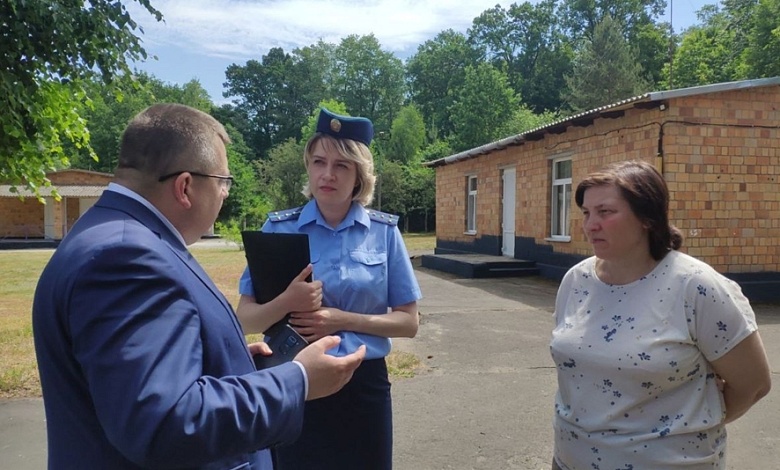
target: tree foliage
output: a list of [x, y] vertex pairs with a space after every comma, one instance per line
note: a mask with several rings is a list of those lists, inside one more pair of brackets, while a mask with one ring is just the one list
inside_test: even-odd
[[519, 104], [518, 98], [508, 83], [507, 75], [486, 62], [474, 67], [467, 67], [464, 86], [459, 92], [451, 108], [454, 131], [450, 139], [453, 150], [457, 152], [489, 143], [503, 136], [500, 133], [508, 120], [510, 120]]
[[305, 173], [302, 159], [303, 149], [299, 143], [292, 139], [288, 140], [270, 150], [268, 159], [255, 162], [259, 176], [260, 185], [270, 201], [270, 206], [277, 210], [295, 207], [303, 204], [307, 200], [301, 193], [305, 179]]
[[630, 46], [622, 34], [621, 25], [610, 16], [606, 16], [595, 28], [592, 40], [586, 42], [577, 56], [572, 74], [566, 77], [569, 88], [568, 102], [573, 111], [581, 111], [612, 103], [647, 91], [648, 85], [644, 79], [641, 67], [637, 62]]
[[538, 112], [560, 109], [562, 104], [561, 90], [565, 88], [564, 75], [570, 70], [573, 57], [571, 46], [561, 32], [559, 20], [555, 13], [556, 0], [543, 0], [535, 4], [528, 2], [520, 4], [513, 3], [508, 9], [502, 9], [499, 5], [484, 12], [474, 20], [469, 32], [469, 41], [474, 47], [485, 51], [485, 57], [493, 66], [507, 74], [510, 86], [520, 94], [528, 106]]
[[[533, 129], [574, 112], [601, 106], [648, 91], [780, 75], [780, 0], [725, 0], [700, 9], [696, 26], [677, 34], [659, 18], [668, 0], [546, 0], [518, 2], [489, 8], [475, 18], [466, 34], [448, 29], [420, 45], [405, 63], [384, 49], [375, 36], [346, 35], [338, 44], [321, 41], [288, 51], [278, 47], [241, 65], [235, 63], [226, 69], [225, 95], [233, 102], [216, 108], [197, 79], [180, 86], [166, 83], [145, 74], [130, 75], [127, 64], [146, 57], [135, 32], [141, 32], [121, 3], [98, 0], [79, 2], [32, 0], [11, 2], [0, 0], [0, 14], [15, 21], [0, 21], [0, 90], [8, 99], [0, 104], [0, 179], [41, 190], [47, 171], [71, 166], [109, 172], [115, 168], [120, 134], [131, 117], [153, 102], [179, 102], [209, 112], [226, 125], [233, 141], [227, 153], [236, 183], [220, 217], [233, 228], [260, 223], [267, 210], [295, 206], [305, 201], [299, 191], [306, 177], [301, 158], [304, 143], [315, 131], [319, 105], [340, 114], [366, 116], [375, 123], [375, 139], [372, 147], [378, 179], [375, 206], [401, 214], [407, 228], [410, 220], [427, 220], [434, 211], [434, 172], [419, 165]], [[135, 0], [159, 20], [162, 16], [145, 0]]]
[[388, 159], [407, 165], [415, 163], [419, 152], [425, 143], [425, 128], [421, 114], [414, 105], [402, 107], [397, 117], [393, 122], [388, 145], [387, 155]]
[[425, 124], [435, 139], [444, 139], [454, 131], [450, 111], [455, 99], [454, 91], [460, 89], [465, 81], [465, 68], [478, 63], [478, 52], [469, 45], [465, 36], [452, 30], [445, 30], [432, 39], [419, 46], [416, 53], [407, 61], [406, 68], [412, 101], [419, 106]]
[[335, 69], [334, 98], [344, 103], [348, 111], [353, 115], [366, 117], [372, 120], [377, 130], [389, 130], [391, 123], [402, 104], [405, 91], [403, 63], [391, 53], [382, 50], [376, 36], [372, 34], [365, 36], [350, 35], [343, 39], [335, 51]]
[[[10, 181], [12, 185], [25, 185], [40, 197], [42, 187], [51, 187], [45, 175], [47, 171], [68, 167], [69, 157], [64, 151], [63, 142], [69, 142], [77, 148], [89, 148], [89, 133], [81, 114], [90, 103], [86, 92], [88, 80], [98, 79], [107, 87], [113, 87], [115, 76], [129, 72], [128, 62], [145, 59], [146, 54], [135, 31], [142, 32], [121, 2], [98, 0], [79, 2], [59, 0], [0, 1], [0, 64], [0, 95], [5, 96], [0, 105], [0, 179]], [[152, 7], [149, 0], [135, 0], [159, 21], [163, 15]]]
[[749, 77], [765, 77], [780, 76], [780, 0], [760, 0], [755, 9], [755, 14], [750, 16], [753, 20], [749, 34], [749, 39], [746, 46], [746, 59]]

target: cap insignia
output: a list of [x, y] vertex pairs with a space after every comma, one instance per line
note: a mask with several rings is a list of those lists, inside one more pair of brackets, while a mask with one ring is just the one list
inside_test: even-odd
[[340, 121], [339, 120], [334, 118], [335, 119], [331, 119], [330, 123], [330, 127], [332, 131], [338, 133], [341, 129], [342, 125]]

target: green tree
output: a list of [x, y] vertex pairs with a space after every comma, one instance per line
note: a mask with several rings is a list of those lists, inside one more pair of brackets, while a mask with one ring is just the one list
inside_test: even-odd
[[498, 69], [506, 72], [511, 86], [523, 96], [523, 101], [532, 109], [538, 112], [560, 109], [562, 102], [561, 92], [565, 89], [564, 75], [570, 71], [573, 57], [572, 50], [568, 40], [561, 32], [558, 19], [555, 13], [556, 0], [543, 0], [534, 4], [527, 2], [520, 4], [514, 3], [504, 10], [499, 5], [487, 10], [474, 20], [469, 32], [469, 41], [476, 48], [485, 51], [487, 59]]
[[95, 152], [70, 146], [67, 152], [70, 156], [70, 167], [110, 173], [114, 172], [118, 159], [119, 146], [122, 133], [130, 120], [140, 111], [154, 102], [152, 93], [148, 85], [147, 76], [143, 75], [138, 79], [128, 75], [115, 78], [115, 87], [105, 88], [101, 82], [94, 80], [88, 82], [87, 87], [92, 106], [84, 111], [82, 115], [90, 135], [90, 148]]
[[525, 106], [519, 106], [513, 113], [511, 117], [505, 124], [501, 126], [500, 136], [509, 136], [526, 132], [532, 129], [546, 125], [560, 118], [560, 114], [556, 112], [545, 112], [538, 115]]
[[149, 74], [140, 72], [135, 75], [124, 75], [116, 78], [114, 87], [106, 89], [99, 81], [92, 80], [88, 84], [88, 92], [93, 105], [82, 113], [90, 134], [90, 141], [94, 154], [83, 149], [73, 148], [68, 149], [72, 167], [110, 173], [114, 171], [117, 163], [120, 139], [126, 125], [138, 112], [155, 103], [166, 102], [184, 104], [209, 113], [215, 108], [208, 94], [197, 80], [192, 80], [182, 86], [165, 82]]
[[780, 76], [780, 0], [760, 0], [752, 16], [754, 23], [749, 33], [749, 40], [746, 49], [746, 61], [749, 75], [754, 78]]
[[406, 70], [412, 100], [419, 108], [426, 126], [432, 133], [432, 139], [444, 139], [454, 131], [450, 111], [456, 96], [453, 91], [461, 88], [465, 81], [465, 68], [478, 63], [479, 53], [468, 44], [465, 35], [450, 29], [440, 33], [433, 39], [427, 41], [418, 47], [416, 53], [406, 62]]
[[669, 48], [673, 41], [671, 34], [669, 25], [665, 23], [659, 24], [649, 23], [637, 26], [633, 36], [629, 41], [632, 50], [635, 55], [637, 62], [641, 64], [645, 79], [651, 84], [656, 84], [664, 81], [664, 67], [669, 61]]
[[303, 146], [291, 138], [270, 150], [268, 159], [255, 161], [262, 191], [267, 195], [271, 208], [278, 210], [295, 207], [304, 204], [306, 200], [301, 192], [305, 179], [305, 171], [302, 158]]
[[435, 171], [431, 168], [424, 167], [420, 165], [409, 165], [404, 168], [405, 172], [404, 180], [406, 188], [405, 193], [407, 197], [405, 204], [405, 216], [403, 219], [404, 231], [408, 232], [410, 228], [409, 223], [413, 217], [418, 216], [422, 219], [422, 232], [429, 232], [431, 228], [427, 222], [435, 217], [435, 197], [436, 193], [435, 176]]
[[584, 42], [593, 42], [597, 27], [608, 17], [617, 22], [622, 37], [630, 44], [633, 50], [634, 60], [638, 62], [643, 71], [643, 75], [651, 84], [661, 79], [661, 68], [668, 57], [670, 38], [669, 24], [654, 23], [664, 12], [667, 4], [667, 0], [562, 0], [558, 12], [561, 24], [575, 48], [581, 49]]
[[199, 80], [193, 79], [182, 85], [167, 83], [153, 76], [144, 73], [140, 73], [139, 78], [150, 90], [153, 101], [148, 104], [150, 105], [156, 102], [163, 102], [183, 104], [200, 110], [207, 113], [211, 113], [215, 106], [210, 97], [207, 90], [203, 87]]
[[290, 113], [294, 107], [289, 101], [289, 85], [287, 77], [292, 74], [293, 58], [280, 48], [272, 48], [260, 61], [250, 60], [243, 66], [232, 64], [226, 70], [225, 97], [238, 97], [234, 102], [237, 110], [245, 115], [250, 125], [250, 134], [246, 136], [248, 143], [256, 151], [256, 158], [261, 158], [273, 146], [295, 136], [303, 116]]
[[459, 91], [451, 108], [454, 131], [450, 138], [451, 145], [456, 152], [486, 144], [499, 138], [506, 122], [510, 120], [519, 104], [519, 100], [509, 84], [505, 73], [495, 69], [491, 64], [483, 63], [475, 67], [467, 67], [464, 87]]
[[[88, 80], [98, 79], [108, 88], [113, 87], [116, 75], [130, 72], [128, 63], [147, 58], [135, 31], [139, 29], [121, 2], [102, 0], [79, 2], [59, 0], [0, 1], [0, 52], [0, 93], [4, 98], [0, 103], [0, 180], [8, 181], [13, 185], [24, 185], [40, 197], [42, 188], [51, 188], [45, 172], [66, 167], [70, 162], [62, 142], [69, 142], [77, 148], [89, 148], [89, 133], [81, 114], [89, 103], [86, 91]], [[159, 21], [163, 16], [146, 0], [136, 0]]]
[[393, 122], [389, 140], [387, 147], [387, 158], [391, 160], [404, 164], [415, 163], [418, 153], [425, 143], [425, 127], [421, 114], [413, 104], [402, 108]]
[[232, 143], [227, 148], [228, 165], [235, 182], [230, 191], [230, 196], [225, 201], [219, 215], [219, 220], [224, 222], [233, 221], [240, 222], [241, 228], [254, 227], [259, 227], [270, 209], [271, 205], [265, 190], [261, 185], [250, 159], [252, 152], [245, 143], [242, 136], [229, 122], [225, 126]]
[[382, 165], [382, 172], [380, 178], [377, 182], [378, 186], [372, 206], [382, 211], [398, 215], [403, 215], [406, 211], [406, 198], [408, 195], [405, 190], [404, 165], [394, 161], [385, 161]]
[[367, 117], [371, 119], [377, 131], [389, 130], [391, 123], [402, 104], [405, 92], [403, 63], [391, 53], [383, 51], [376, 37], [372, 34], [367, 36], [350, 35], [343, 39], [334, 52], [335, 68], [334, 98], [344, 103], [351, 115]]
[[619, 22], [622, 35], [627, 39], [633, 39], [642, 26], [653, 23], [653, 19], [658, 17], [664, 13], [666, 6], [666, 0], [562, 0], [558, 13], [563, 27], [573, 41], [578, 42], [583, 39], [594, 40], [597, 26], [609, 17]]
[[423, 162], [429, 162], [443, 158], [453, 154], [453, 151], [449, 143], [445, 140], [436, 140], [422, 149], [420, 153], [420, 160]]
[[735, 59], [739, 54], [733, 51], [735, 32], [728, 27], [728, 17], [713, 5], [708, 5], [697, 13], [702, 24], [693, 26], [687, 29], [682, 36], [680, 44], [676, 49], [672, 63], [668, 64], [664, 69], [664, 79], [663, 83], [666, 88], [681, 88], [730, 81], [735, 76], [738, 65]]
[[622, 34], [620, 24], [608, 16], [596, 27], [592, 40], [584, 42], [584, 46], [577, 56], [572, 74], [566, 77], [569, 88], [568, 103], [573, 112], [587, 110], [646, 92], [649, 86], [643, 78], [642, 68], [637, 62], [630, 46]]

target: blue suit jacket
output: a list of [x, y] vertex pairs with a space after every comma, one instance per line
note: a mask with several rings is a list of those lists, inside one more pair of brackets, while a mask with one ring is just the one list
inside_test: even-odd
[[183, 245], [161, 220], [141, 203], [115, 192], [106, 191], [93, 208], [86, 212], [59, 246], [40, 278], [33, 305], [33, 330], [47, 420], [49, 468], [102, 469], [169, 468], [272, 469], [267, 447], [296, 439], [301, 430], [304, 400], [304, 375], [293, 362], [257, 373], [232, 307]]

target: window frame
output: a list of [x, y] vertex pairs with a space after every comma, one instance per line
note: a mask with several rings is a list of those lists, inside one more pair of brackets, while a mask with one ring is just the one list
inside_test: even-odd
[[[565, 241], [567, 242], [571, 240], [571, 215], [572, 185], [572, 166], [573, 164], [571, 156], [564, 156], [551, 159], [551, 195], [550, 218], [550, 235], [549, 239], [553, 241]], [[561, 178], [558, 174], [559, 170], [559, 164], [569, 162], [569, 176]]]
[[476, 175], [467, 175], [466, 180], [466, 207], [465, 234], [473, 235], [477, 233], [477, 204], [478, 182]]

